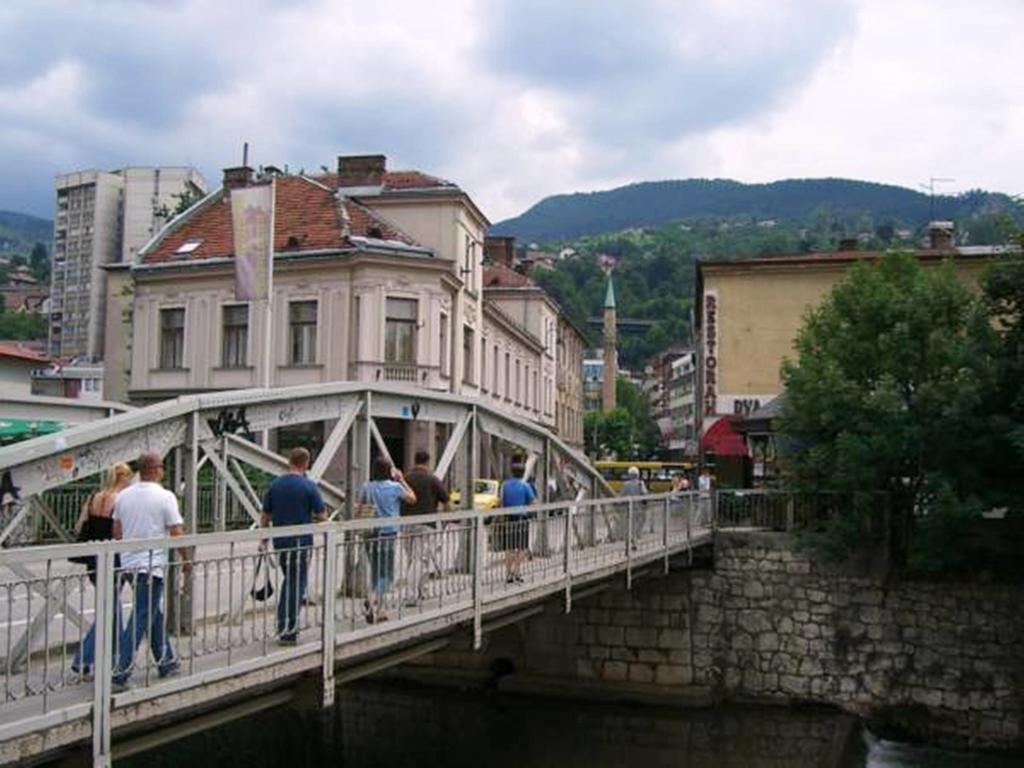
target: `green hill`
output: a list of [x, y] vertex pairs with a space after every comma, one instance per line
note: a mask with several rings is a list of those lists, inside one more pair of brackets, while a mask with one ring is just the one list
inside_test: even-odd
[[0, 210], [0, 253], [15, 253], [28, 255], [35, 243], [39, 242], [45, 244], [49, 252], [53, 231], [53, 221], [22, 213]]
[[653, 227], [675, 220], [745, 216], [799, 223], [810, 222], [821, 215], [855, 224], [858, 220], [917, 228], [932, 218], [962, 221], [983, 214], [1007, 210], [1013, 203], [1006, 195], [978, 190], [954, 196], [940, 195], [933, 197], [904, 187], [852, 180], [828, 178], [779, 181], [765, 184], [748, 184], [722, 179], [695, 179], [638, 183], [606, 191], [557, 195], [545, 198], [517, 217], [497, 223], [491, 230], [494, 235], [510, 235], [527, 242], [551, 242], [639, 227]]

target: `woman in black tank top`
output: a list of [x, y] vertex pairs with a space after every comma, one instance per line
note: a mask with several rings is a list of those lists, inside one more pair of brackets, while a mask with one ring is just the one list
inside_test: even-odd
[[[113, 511], [117, 493], [129, 484], [133, 473], [128, 465], [121, 463], [108, 470], [104, 487], [91, 496], [84, 506], [75, 527], [78, 533], [77, 542], [83, 542], [113, 539]], [[75, 654], [72, 664], [72, 671], [86, 678], [90, 676], [95, 654], [95, 627], [91, 625]], [[96, 556], [85, 555], [72, 558], [72, 562], [86, 565], [88, 580], [96, 587]], [[121, 631], [120, 602], [119, 591], [115, 580], [115, 605], [112, 644]], [[115, 568], [119, 566], [119, 559], [115, 557]]]

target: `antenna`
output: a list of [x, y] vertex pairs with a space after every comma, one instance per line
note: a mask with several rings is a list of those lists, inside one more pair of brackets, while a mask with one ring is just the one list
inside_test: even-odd
[[930, 201], [929, 221], [935, 220], [934, 205], [935, 183], [951, 183], [957, 181], [953, 178], [943, 177], [937, 177], [931, 176], [927, 185], [923, 184], [919, 184], [919, 187], [929, 193]]

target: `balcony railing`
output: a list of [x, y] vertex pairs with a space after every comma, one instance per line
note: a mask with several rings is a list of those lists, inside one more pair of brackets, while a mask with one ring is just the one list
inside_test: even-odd
[[368, 382], [383, 382], [408, 384], [433, 388], [439, 386], [438, 379], [439, 370], [437, 366], [427, 366], [411, 363], [360, 361], [350, 365], [350, 375], [353, 380]]

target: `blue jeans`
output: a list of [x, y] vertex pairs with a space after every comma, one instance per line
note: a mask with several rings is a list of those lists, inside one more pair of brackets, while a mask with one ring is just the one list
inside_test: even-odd
[[[72, 664], [72, 669], [78, 672], [85, 672], [95, 664], [95, 624], [91, 625], [76, 652]], [[110, 643], [112, 648], [117, 649], [117, 640], [122, 633], [121, 604], [119, 589], [119, 583], [115, 576], [114, 605], [114, 616]], [[89, 572], [89, 579], [95, 588], [95, 572]]]
[[366, 543], [368, 551], [368, 561], [370, 569], [370, 578], [372, 591], [379, 597], [391, 589], [394, 573], [394, 559], [397, 533], [378, 531], [369, 536]]
[[160, 676], [164, 676], [178, 667], [178, 662], [169, 641], [165, 635], [164, 618], [162, 606], [164, 587], [163, 578], [152, 576], [145, 572], [134, 573], [134, 599], [133, 610], [121, 636], [117, 665], [114, 670], [114, 681], [120, 683], [126, 682], [131, 674], [135, 652], [144, 635], [148, 634], [152, 653], [157, 663]]
[[299, 606], [307, 592], [309, 549], [301, 546], [277, 552], [283, 576], [277, 604], [277, 631], [280, 639], [288, 641], [297, 639], [299, 626], [298, 617]]

